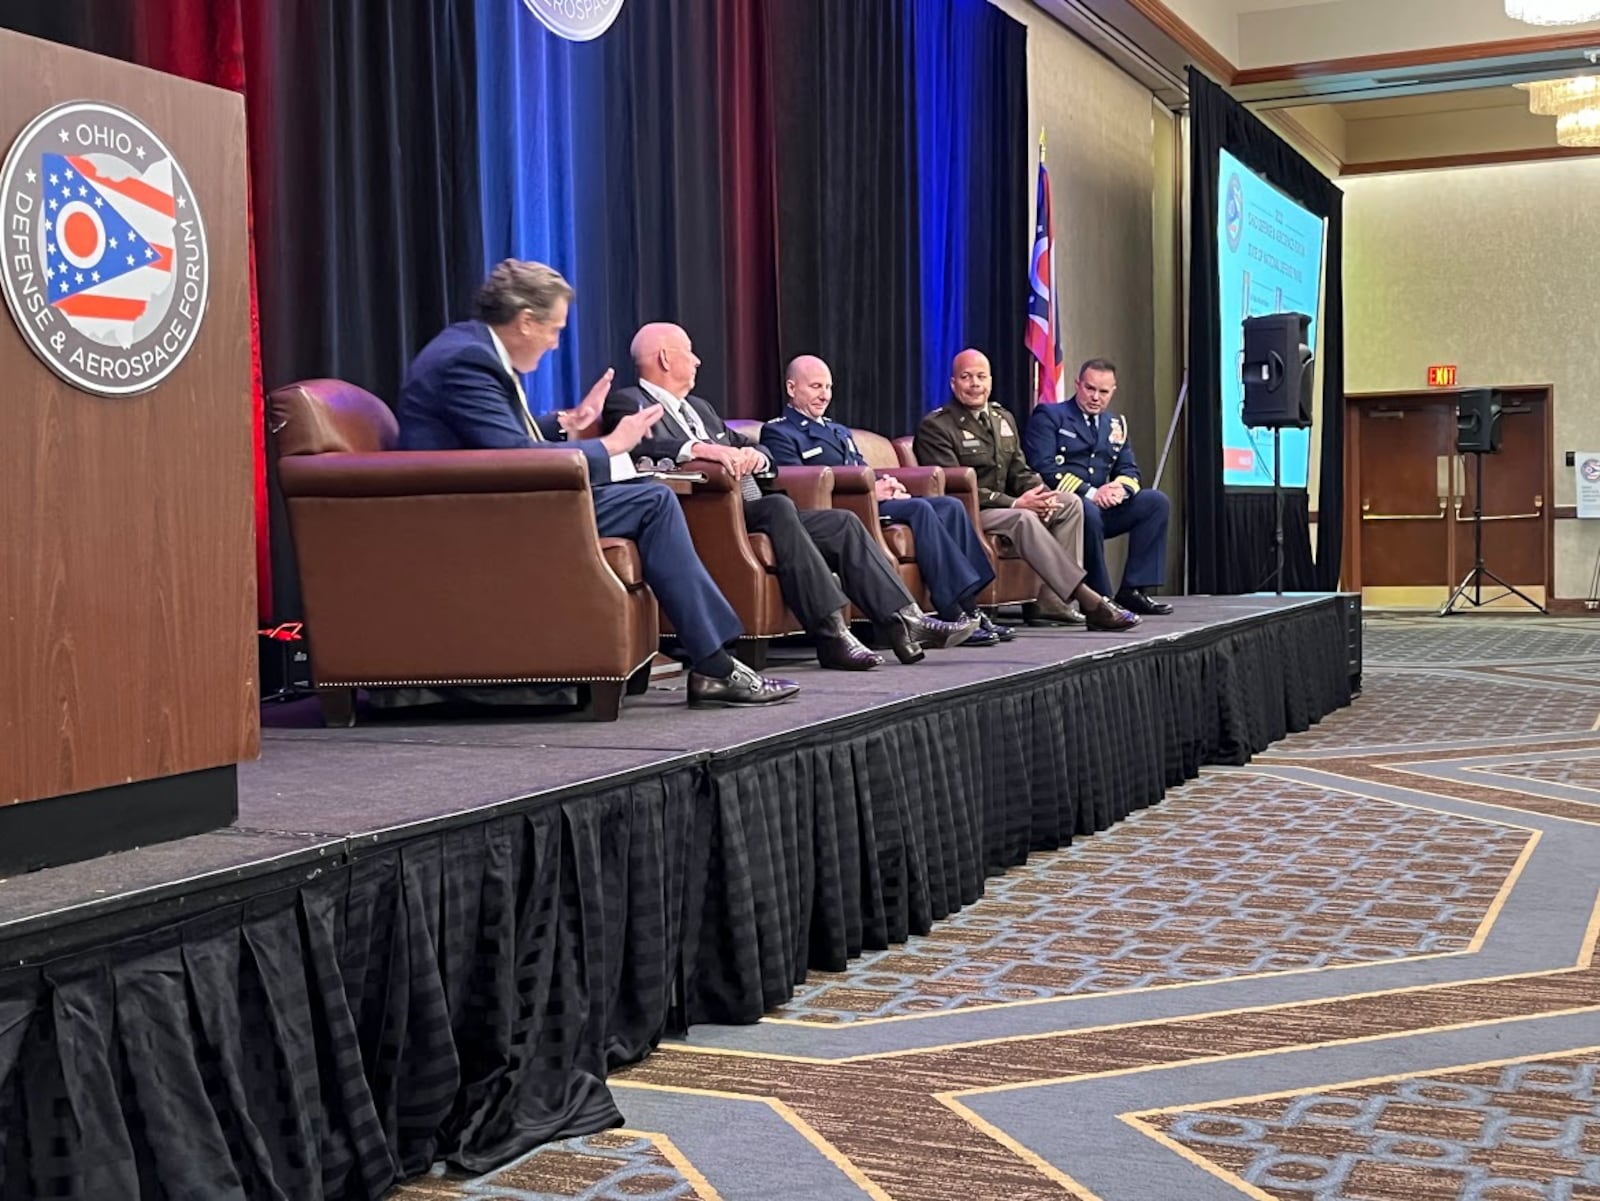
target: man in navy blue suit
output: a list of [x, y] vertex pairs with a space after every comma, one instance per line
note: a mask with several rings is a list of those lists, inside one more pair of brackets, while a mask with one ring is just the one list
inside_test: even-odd
[[[875, 480], [880, 515], [911, 527], [919, 566], [939, 618], [953, 622], [977, 611], [977, 596], [994, 578], [994, 570], [963, 502], [955, 497], [912, 498], [900, 481], [888, 474]], [[803, 354], [789, 363], [784, 387], [789, 401], [782, 415], [764, 424], [760, 439], [777, 466], [867, 466], [848, 428], [826, 417], [833, 393], [831, 370], [821, 358]], [[980, 625], [963, 645], [993, 645], [1013, 635], [982, 616]]]
[[587, 462], [599, 536], [629, 539], [638, 546], [644, 579], [674, 626], [691, 663], [688, 691], [690, 704], [760, 704], [785, 699], [799, 690], [793, 682], [763, 677], [733, 658], [725, 648], [743, 632], [739, 620], [697, 557], [676, 497], [662, 484], [638, 480], [629, 454], [661, 414], [641, 411], [600, 440], [566, 440], [597, 419], [614, 374], [609, 368], [575, 409], [536, 419], [528, 409], [520, 375], [534, 371], [545, 352], [557, 346], [573, 292], [556, 271], [541, 264], [508, 259], [496, 266], [475, 297], [476, 320], [448, 326], [417, 355], [406, 375], [397, 412], [400, 450], [571, 448], [581, 451]]
[[1105, 412], [1116, 392], [1116, 368], [1109, 360], [1098, 358], [1086, 361], [1078, 372], [1075, 395], [1063, 403], [1039, 405], [1029, 418], [1024, 437], [1024, 452], [1029, 465], [1048, 485], [1082, 497], [1084, 513], [1084, 564], [1089, 585], [1104, 596], [1111, 588], [1104, 552], [1104, 538], [1129, 534], [1129, 549], [1122, 584], [1114, 599], [1122, 607], [1138, 615], [1171, 614], [1171, 605], [1148, 596], [1147, 590], [1164, 583], [1169, 502], [1163, 492], [1144, 488], [1128, 436], [1127, 419]]

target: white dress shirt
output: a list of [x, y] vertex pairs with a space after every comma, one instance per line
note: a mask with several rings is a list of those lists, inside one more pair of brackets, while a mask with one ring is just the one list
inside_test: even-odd
[[641, 380], [639, 386], [650, 398], [661, 404], [666, 410], [691, 436], [676, 451], [676, 461], [682, 463], [694, 457], [691, 447], [697, 442], [711, 442], [710, 436], [703, 423], [691, 405], [650, 381]]
[[[513, 381], [530, 436], [536, 441], [546, 441], [544, 435], [529, 408], [520, 376], [513, 364], [508, 351], [492, 327], [488, 327], [491, 339], [503, 366]], [[609, 456], [610, 482], [620, 482], [637, 477], [637, 469], [628, 454], [614, 454]], [[563, 428], [559, 434], [559, 441], [567, 441], [567, 432]]]

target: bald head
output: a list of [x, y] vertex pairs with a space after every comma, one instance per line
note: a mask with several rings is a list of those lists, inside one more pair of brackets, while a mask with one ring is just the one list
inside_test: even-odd
[[801, 355], [792, 360], [787, 368], [785, 388], [790, 403], [795, 409], [814, 420], [822, 420], [831, 401], [833, 384], [831, 372], [826, 362], [814, 355]]
[[630, 354], [640, 379], [660, 387], [681, 399], [693, 389], [700, 361], [693, 351], [691, 341], [685, 330], [673, 323], [656, 322], [641, 327], [632, 340]]
[[992, 390], [989, 360], [982, 352], [969, 348], [960, 352], [953, 361], [950, 385], [953, 397], [961, 404], [972, 409], [981, 409], [988, 404]]

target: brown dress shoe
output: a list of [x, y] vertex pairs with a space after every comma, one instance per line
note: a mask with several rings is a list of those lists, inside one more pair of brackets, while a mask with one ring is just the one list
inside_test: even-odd
[[1108, 600], [1103, 599], [1099, 607], [1084, 612], [1087, 629], [1097, 631], [1118, 632], [1130, 630], [1141, 624], [1141, 618]]

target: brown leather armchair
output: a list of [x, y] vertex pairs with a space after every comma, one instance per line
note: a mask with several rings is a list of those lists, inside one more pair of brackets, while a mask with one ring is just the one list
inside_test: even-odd
[[[999, 536], [985, 532], [980, 522], [975, 472], [969, 467], [943, 467], [945, 492], [962, 498], [975, 526], [979, 531], [995, 569], [996, 578], [979, 597], [979, 604], [990, 607], [1006, 604], [1033, 602], [1037, 599], [1041, 586], [1039, 578], [1030, 566], [1019, 557], [1009, 541]], [[914, 438], [909, 436], [892, 439], [892, 453], [903, 468], [917, 467], [917, 463], [913, 448]], [[861, 443], [858, 430], [858, 445], [871, 463], [872, 456]]]
[[311, 671], [329, 724], [352, 724], [355, 688], [571, 683], [587, 686], [596, 720], [616, 720], [624, 692], [643, 692], [659, 639], [657, 603], [643, 582], [637, 549], [631, 541], [598, 537], [584, 460], [575, 450], [396, 452], [397, 425], [389, 408], [369, 392], [339, 380], [308, 380], [276, 389], [267, 400], [276, 474], [286, 504], [310, 637]]

